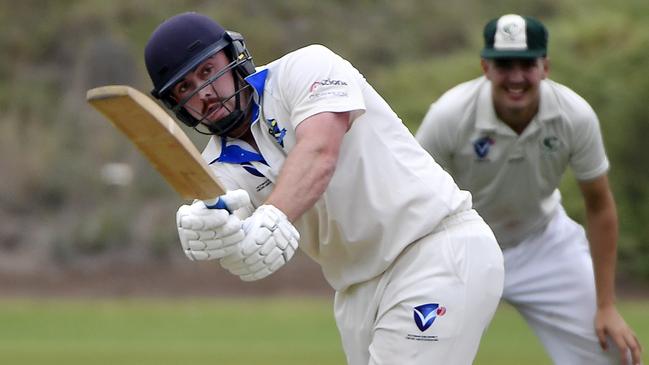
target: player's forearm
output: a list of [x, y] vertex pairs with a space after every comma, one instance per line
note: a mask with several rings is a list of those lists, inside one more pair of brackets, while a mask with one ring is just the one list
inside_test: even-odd
[[615, 273], [617, 254], [617, 239], [618, 233], [617, 216], [614, 204], [613, 202], [604, 209], [587, 209], [587, 228], [595, 276], [595, 281], [597, 293], [597, 306], [601, 308], [615, 304]]
[[312, 207], [325, 191], [334, 173], [338, 155], [338, 149], [333, 150], [325, 146], [320, 146], [307, 143], [298, 143], [286, 160], [274, 189], [266, 203], [274, 205], [285, 213], [290, 221], [294, 222], [307, 210]]
[[323, 112], [307, 118], [299, 124], [296, 130], [296, 144], [290, 152], [281, 170], [274, 189], [265, 203], [273, 205], [283, 211], [291, 222], [295, 221], [307, 210], [313, 206], [326, 190], [335, 170], [343, 138], [349, 128], [350, 112], [333, 113], [329, 112]]

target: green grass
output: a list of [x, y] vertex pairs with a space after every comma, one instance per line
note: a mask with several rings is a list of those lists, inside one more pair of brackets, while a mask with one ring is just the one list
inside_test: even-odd
[[[320, 365], [345, 363], [332, 315], [330, 300], [293, 298], [269, 299], [250, 298], [226, 300], [156, 300], [152, 299], [96, 300], [0, 300], [0, 364], [193, 364], [218, 364], [237, 365], [252, 364], [281, 365], [299, 364]], [[475, 364], [550, 364], [549, 360], [537, 340], [511, 307], [501, 306], [482, 344]], [[624, 302], [620, 309], [646, 345], [649, 336], [649, 302]]]

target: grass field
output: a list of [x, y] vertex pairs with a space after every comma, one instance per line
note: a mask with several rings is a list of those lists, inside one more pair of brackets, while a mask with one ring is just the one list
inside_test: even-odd
[[[330, 300], [293, 298], [269, 299], [250, 298], [222, 300], [156, 300], [152, 299], [96, 300], [0, 300], [0, 364], [64, 364], [69, 365], [86, 364], [213, 364], [236, 365], [262, 364], [269, 365], [324, 365], [345, 364], [332, 314]], [[482, 344], [475, 364], [521, 365], [551, 364], [540, 345], [513, 309], [503, 304], [499, 310]], [[645, 346], [649, 346], [649, 300], [621, 303], [622, 313], [634, 327]], [[643, 362], [649, 363], [646, 354]]]

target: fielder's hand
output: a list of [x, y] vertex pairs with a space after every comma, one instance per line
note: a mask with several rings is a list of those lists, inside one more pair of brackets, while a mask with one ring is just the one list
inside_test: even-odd
[[[184, 205], [179, 208], [176, 218], [179, 236], [185, 255], [192, 260], [208, 260], [222, 258], [237, 250], [238, 245], [245, 236], [242, 227], [242, 221], [234, 214], [230, 214], [226, 209], [208, 209], [203, 201], [196, 201], [191, 205]], [[250, 205], [249, 195], [243, 190], [231, 191], [220, 197], [233, 212]]]
[[604, 308], [598, 308], [595, 320], [595, 325], [596, 333], [599, 339], [600, 345], [605, 351], [608, 350], [607, 336], [610, 336], [613, 342], [618, 348], [620, 352], [621, 360], [620, 364], [639, 365], [642, 363], [642, 347], [637, 338], [635, 333], [627, 324], [614, 306], [608, 306]]
[[252, 281], [261, 279], [273, 273], [289, 261], [294, 254], [298, 246], [299, 234], [283, 212], [271, 205], [262, 205], [248, 218], [244, 221], [243, 226], [245, 237], [235, 252], [223, 258], [220, 262], [221, 266], [233, 274], [238, 276], [244, 281]]

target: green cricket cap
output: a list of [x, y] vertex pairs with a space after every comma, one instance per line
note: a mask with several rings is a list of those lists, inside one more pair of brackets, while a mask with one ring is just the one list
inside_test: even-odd
[[544, 25], [538, 20], [532, 17], [512, 14], [507, 14], [489, 21], [485, 26], [483, 35], [485, 43], [484, 47], [481, 52], [481, 57], [486, 59], [509, 58], [538, 58], [547, 56], [547, 49], [548, 33]]

